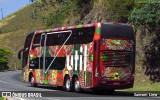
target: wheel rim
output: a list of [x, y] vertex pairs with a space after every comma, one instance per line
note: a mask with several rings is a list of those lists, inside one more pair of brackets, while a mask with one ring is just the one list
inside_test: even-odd
[[31, 84], [33, 87], [34, 81], [34, 77], [32, 77], [31, 80]]
[[78, 80], [76, 80], [75, 83], [75, 91], [79, 91], [80, 88], [80, 84]]
[[68, 78], [66, 81], [66, 89], [69, 90], [70, 88], [70, 80]]

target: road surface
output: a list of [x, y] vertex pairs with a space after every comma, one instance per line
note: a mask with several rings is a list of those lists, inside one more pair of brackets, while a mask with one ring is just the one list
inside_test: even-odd
[[137, 100], [141, 100], [158, 99], [156, 100], [160, 99], [159, 97], [134, 97], [134, 93], [127, 92], [117, 91], [112, 95], [108, 95], [104, 93], [105, 94], [94, 94], [92, 91], [88, 90], [87, 90], [82, 93], [66, 92], [62, 89], [60, 89], [56, 87], [45, 86], [41, 85], [37, 87], [30, 87], [30, 85], [29, 83], [25, 83], [21, 81], [21, 71], [19, 70], [17, 71], [12, 71], [0, 72], [0, 89], [1, 93], [0, 95], [2, 95], [2, 92], [10, 91], [14, 92], [13, 91], [20, 93], [19, 92], [27, 91], [30, 92], [42, 92], [46, 94], [44, 95], [49, 97], [43, 97], [43, 96], [40, 98], [23, 98], [15, 97], [17, 98], [8, 97], [8, 100], [76, 100], [74, 99], [79, 100], [115, 100], [113, 99], [122, 100], [131, 100], [135, 99]]

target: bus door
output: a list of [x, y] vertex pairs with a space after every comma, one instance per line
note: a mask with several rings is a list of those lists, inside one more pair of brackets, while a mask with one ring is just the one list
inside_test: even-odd
[[47, 34], [43, 33], [44, 34], [41, 34], [40, 42], [40, 46], [39, 50], [40, 48], [39, 52], [40, 50], [42, 54], [41, 55], [39, 58], [39, 69], [42, 70], [41, 75], [41, 80], [40, 78], [41, 83], [44, 83], [45, 77], [45, 69], [46, 55], [46, 46]]

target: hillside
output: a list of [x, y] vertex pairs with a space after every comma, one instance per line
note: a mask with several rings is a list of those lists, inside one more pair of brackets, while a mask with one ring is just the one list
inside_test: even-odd
[[19, 62], [17, 59], [17, 53], [19, 49], [20, 51], [20, 47], [21, 49], [24, 43], [25, 38], [28, 33], [29, 32], [33, 31], [39, 28], [39, 29], [45, 26], [42, 25], [44, 24], [42, 24], [38, 21], [32, 20], [30, 16], [31, 16], [31, 10], [33, 5], [30, 5], [26, 7], [21, 9], [13, 14], [7, 17], [3, 20], [0, 21], [0, 32], [1, 30], [0, 37], [0, 44], [1, 42], [0, 46], [7, 49], [11, 50], [13, 53], [13, 55], [9, 63], [9, 66], [12, 68], [14, 68], [18, 66], [19, 65], [15, 65], [14, 62], [20, 63]]

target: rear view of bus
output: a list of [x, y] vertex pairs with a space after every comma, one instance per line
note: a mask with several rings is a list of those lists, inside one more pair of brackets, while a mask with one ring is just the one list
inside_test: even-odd
[[111, 90], [112, 92], [116, 89], [120, 89], [131, 88], [133, 87], [134, 80], [135, 64], [135, 36], [133, 28], [133, 26], [128, 24], [113, 24], [105, 23], [101, 25], [100, 32], [100, 39], [97, 40], [97, 48], [99, 48], [99, 50], [97, 50], [97, 54], [96, 59], [101, 59], [96, 61], [95, 61], [97, 72], [95, 70], [95, 87], [98, 89], [95, 91], [103, 89]]

